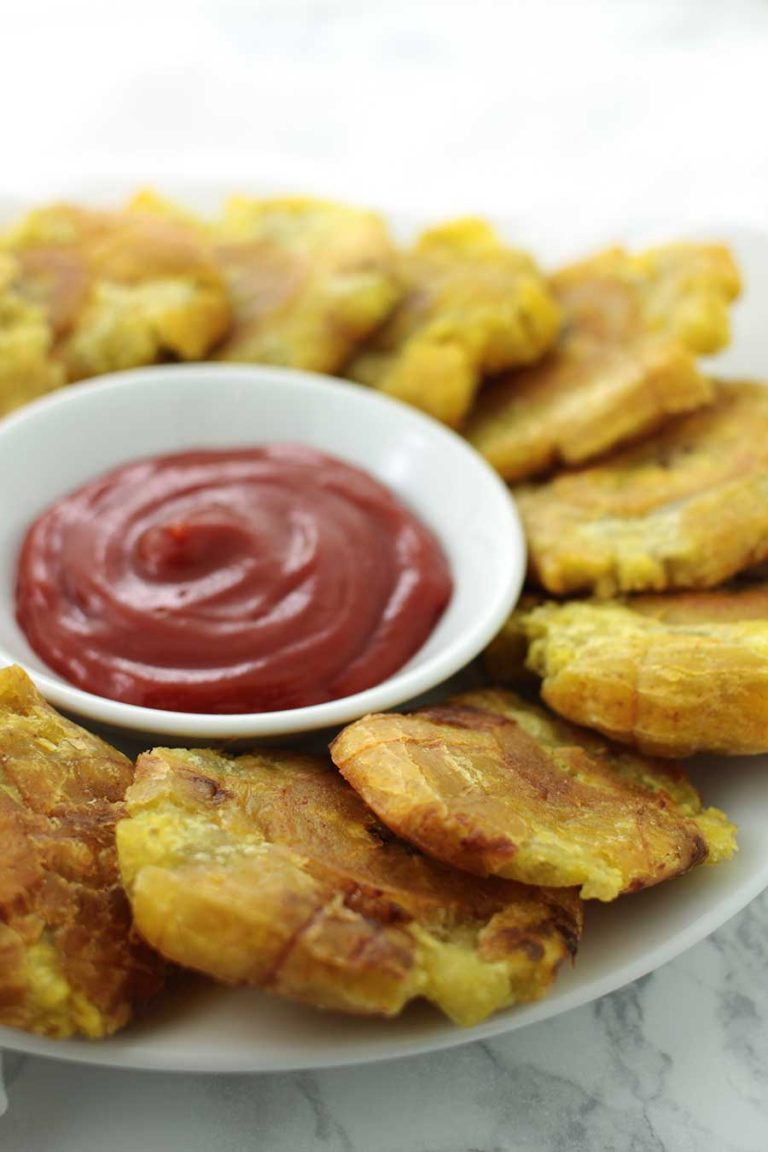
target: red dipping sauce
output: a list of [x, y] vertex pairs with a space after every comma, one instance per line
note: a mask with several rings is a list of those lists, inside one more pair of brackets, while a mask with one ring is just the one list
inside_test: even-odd
[[452, 583], [446, 559], [435, 536], [384, 487], [365, 472], [306, 446], [273, 445], [229, 450], [200, 450], [137, 461], [92, 481], [52, 506], [30, 527], [20, 554], [17, 578], [17, 621], [37, 654], [76, 687], [104, 697], [153, 708], [208, 713], [234, 713], [283, 710], [337, 699], [376, 685], [400, 668], [425, 642], [452, 596]]

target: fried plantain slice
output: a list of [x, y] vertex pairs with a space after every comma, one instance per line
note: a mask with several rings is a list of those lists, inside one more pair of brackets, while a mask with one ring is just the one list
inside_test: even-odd
[[0, 1024], [62, 1038], [79, 1031], [90, 1037], [102, 1037], [121, 1027], [160, 988], [162, 964], [133, 933], [130, 909], [121, 887], [117, 867], [114, 830], [124, 793], [133, 776], [130, 761], [110, 746], [57, 714], [40, 696], [22, 669], [13, 666], [0, 670]]
[[213, 752], [158, 749], [139, 758], [136, 780], [127, 797], [128, 818], [117, 826], [121, 872], [142, 935], [166, 957], [230, 983], [257, 985], [271, 992], [322, 1007], [353, 1013], [394, 1016], [414, 997], [426, 997], [460, 1024], [472, 1024], [502, 1006], [543, 996], [564, 957], [575, 953], [581, 929], [581, 905], [572, 890], [537, 890], [508, 881], [480, 880], [430, 860], [390, 835], [328, 762], [277, 750], [235, 758]]
[[516, 493], [527, 536], [531, 577], [557, 596], [587, 589], [602, 598], [623, 592], [714, 586], [768, 557], [768, 388], [759, 383], [720, 383], [712, 407], [678, 418], [647, 441], [613, 455], [588, 468], [562, 474], [543, 484], [518, 488]]
[[6, 234], [1, 243], [21, 264], [21, 292], [44, 310], [56, 342], [56, 353], [72, 381], [100, 373], [154, 363], [172, 357], [193, 361], [204, 357], [228, 330], [231, 314], [222, 279], [214, 263], [212, 244], [197, 228], [179, 218], [150, 209], [151, 199], [119, 212], [108, 212], [61, 203], [34, 210]]
[[695, 354], [716, 352], [729, 341], [728, 305], [740, 292], [739, 273], [729, 252], [723, 246], [679, 243], [633, 255], [618, 247], [555, 273], [550, 284], [564, 315], [564, 327], [557, 346], [539, 365], [512, 372], [484, 387], [467, 424], [466, 435], [507, 480], [517, 482], [561, 465], [580, 464], [659, 426], [672, 415], [699, 408], [713, 399], [712, 383], [696, 369]]
[[732, 754], [768, 753], [768, 584], [762, 582], [706, 591], [633, 597], [624, 602], [551, 602], [518, 610], [494, 643], [489, 663], [499, 680], [517, 677], [527, 647], [526, 666], [542, 680], [542, 696], [557, 713], [649, 754], [678, 758], [702, 751]]
[[448, 424], [457, 427], [469, 411], [483, 375], [538, 360], [556, 339], [561, 315], [542, 275], [528, 254], [504, 246], [492, 229], [480, 219], [460, 219], [425, 232], [411, 249], [400, 256], [398, 271], [405, 297], [392, 316], [348, 367], [347, 374], [353, 379], [375, 387], [412, 404]]
[[[621, 246], [608, 249], [584, 261], [575, 263], [559, 271], [556, 276], [557, 288], [568, 293], [568, 298], [592, 332], [604, 332], [622, 330], [617, 311], [624, 310], [626, 328], [640, 323], [644, 330], [661, 332], [676, 336], [685, 346], [698, 355], [711, 355], [726, 346], [730, 338], [729, 303], [737, 297], [741, 287], [738, 269], [728, 248], [724, 245], [678, 242], [629, 255]], [[593, 294], [595, 281], [604, 283], [610, 292], [620, 282], [628, 292], [622, 301], [615, 297], [606, 309]], [[642, 321], [633, 319], [639, 311]]]
[[20, 290], [21, 266], [11, 255], [0, 252], [0, 418], [17, 407], [53, 390], [65, 382], [64, 372], [52, 357], [52, 333], [43, 309], [25, 297]]
[[375, 213], [309, 197], [259, 200], [236, 196], [228, 204], [223, 218], [212, 225], [218, 263], [230, 293], [234, 314], [234, 329], [217, 354], [224, 360], [269, 363], [328, 373], [338, 372], [360, 343], [386, 318], [400, 295], [392, 273], [393, 252], [385, 224]]
[[532, 612], [543, 600], [541, 596], [525, 591], [520, 598], [515, 609], [481, 655], [487, 682], [497, 686], [501, 685], [525, 691], [538, 688], [539, 680], [529, 668], [527, 662], [529, 639], [527, 631], [527, 621]]
[[582, 897], [607, 901], [681, 874], [708, 859], [714, 862], [734, 853], [735, 831], [721, 811], [703, 808], [696, 792], [683, 774], [627, 752], [553, 717], [509, 692], [485, 690], [462, 695], [444, 706], [407, 715], [383, 714], [366, 717], [345, 729], [330, 747], [339, 770], [390, 829], [436, 857], [481, 876], [503, 876], [533, 884], [580, 886]]

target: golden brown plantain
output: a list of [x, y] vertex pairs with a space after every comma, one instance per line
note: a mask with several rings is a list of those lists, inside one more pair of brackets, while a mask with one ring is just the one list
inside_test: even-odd
[[564, 315], [564, 328], [556, 348], [538, 365], [512, 372], [483, 388], [466, 427], [466, 435], [508, 481], [519, 481], [562, 464], [580, 464], [661, 425], [671, 415], [701, 407], [713, 398], [712, 384], [695, 368], [695, 354], [715, 352], [727, 343], [729, 334], [728, 305], [740, 291], [739, 273], [729, 252], [723, 246], [679, 243], [633, 255], [617, 247], [556, 273], [549, 282]]
[[338, 372], [359, 345], [387, 316], [400, 295], [392, 273], [393, 254], [385, 223], [376, 213], [321, 200], [302, 198], [256, 200], [238, 196], [230, 201], [222, 219], [214, 223], [211, 230], [216, 246], [217, 261], [230, 293], [234, 315], [234, 329], [217, 354], [225, 360], [270, 363], [326, 373]]
[[94, 1038], [107, 1035], [127, 1023], [135, 1009], [153, 996], [161, 981], [161, 962], [133, 934], [130, 910], [118, 876], [114, 831], [124, 793], [132, 778], [132, 764], [113, 748], [57, 714], [39, 695], [23, 670], [14, 666], [0, 670], [0, 1009], [0, 1024], [61, 1038], [78, 1031]]
[[509, 692], [488, 689], [461, 696], [444, 706], [407, 715], [385, 714], [369, 716], [347, 727], [330, 747], [339, 770], [390, 829], [435, 857], [477, 874], [503, 876], [533, 884], [581, 886], [581, 897], [608, 900], [681, 874], [708, 859], [713, 862], [731, 855], [735, 847], [734, 829], [718, 809], [703, 809], [698, 795], [683, 774], [615, 747], [546, 713]]
[[524, 591], [517, 603], [516, 608], [481, 655], [486, 678], [485, 682], [497, 686], [501, 685], [522, 690], [537, 689], [539, 681], [527, 665], [528, 639], [525, 624], [529, 613], [542, 602], [542, 596]]
[[528, 539], [530, 572], [533, 578], [556, 596], [584, 590], [605, 598], [619, 592], [714, 586], [768, 557], [768, 388], [759, 383], [719, 383], [713, 406], [677, 419], [650, 439], [615, 454], [590, 467], [563, 473], [550, 481], [515, 490]]
[[557, 338], [560, 312], [538, 268], [526, 253], [505, 247], [490, 227], [481, 220], [465, 219], [448, 223], [424, 233], [411, 250], [401, 254], [398, 267], [404, 298], [392, 316], [346, 369], [349, 376], [417, 406], [449, 425], [459, 426], [470, 409], [483, 375], [538, 360]]
[[121, 872], [142, 934], [164, 956], [230, 983], [249, 984], [320, 1007], [364, 1014], [394, 1016], [414, 997], [427, 997], [460, 1024], [472, 1024], [502, 1006], [543, 995], [562, 960], [575, 952], [581, 928], [581, 906], [573, 891], [536, 890], [507, 881], [476, 879], [428, 859], [386, 831], [328, 762], [276, 750], [235, 758], [213, 752], [158, 749], [139, 758], [136, 780], [127, 797], [128, 817], [117, 827]]
[[653, 755], [680, 757], [703, 751], [733, 754], [768, 752], [768, 585], [762, 583], [695, 592], [639, 596], [623, 602], [552, 602], [518, 609], [488, 652], [489, 671], [500, 681], [519, 679], [521, 663], [542, 679], [542, 697], [559, 714]]
[[8, 254], [0, 253], [0, 418], [15, 408], [61, 386], [66, 380], [60, 365], [52, 357], [53, 335], [44, 310], [20, 291], [21, 267], [18, 261]]
[[0, 243], [21, 265], [20, 292], [43, 309], [55, 341], [55, 352], [71, 380], [169, 359], [195, 360], [203, 358], [228, 330], [231, 314], [222, 279], [214, 263], [212, 244], [197, 227], [149, 208], [151, 203], [139, 200], [124, 211], [110, 212], [58, 203], [32, 211], [4, 236]]

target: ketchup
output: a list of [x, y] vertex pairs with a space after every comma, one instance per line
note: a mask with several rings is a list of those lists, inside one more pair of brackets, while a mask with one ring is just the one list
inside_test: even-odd
[[47, 509], [29, 528], [19, 557], [16, 591], [16, 617], [30, 644], [47, 664], [76, 686], [97, 695], [152, 708], [213, 713], [283, 710], [337, 699], [378, 684], [403, 665], [427, 639], [453, 594], [446, 558], [433, 534], [382, 485], [363, 471], [310, 448], [291, 444], [220, 450], [198, 450], [136, 461], [87, 484]]

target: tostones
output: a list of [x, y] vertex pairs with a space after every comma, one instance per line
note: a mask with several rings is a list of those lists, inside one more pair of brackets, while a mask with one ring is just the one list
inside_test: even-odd
[[331, 745], [332, 758], [345, 777], [390, 830], [437, 858], [481, 876], [501, 876], [532, 884], [580, 886], [582, 897], [607, 901], [685, 873], [696, 865], [729, 857], [735, 848], [734, 829], [718, 809], [703, 809], [699, 796], [683, 774], [623, 750], [551, 716], [509, 692], [486, 690], [465, 694], [443, 706], [405, 715], [383, 714], [366, 717], [347, 727]]
[[276, 751], [236, 757], [213, 752], [158, 749], [139, 758], [136, 780], [127, 797], [127, 818], [117, 827], [121, 873], [142, 935], [165, 957], [229, 983], [251, 985], [319, 1007], [360, 1014], [394, 1016], [414, 997], [426, 997], [460, 1024], [473, 1024], [502, 1006], [539, 997], [547, 990], [561, 961], [575, 952], [581, 929], [581, 905], [572, 890], [538, 890], [509, 881], [477, 879], [433, 861], [391, 836], [327, 761]]
[[708, 408], [676, 419], [653, 437], [589, 467], [560, 474], [548, 482], [517, 488], [516, 494], [527, 536], [531, 577], [555, 595], [589, 590], [604, 598], [622, 592], [713, 586], [768, 558], [768, 388], [759, 383], [718, 383], [714, 404]]
[[226, 284], [233, 310], [233, 329], [216, 355], [223, 360], [267, 363], [332, 374], [338, 373], [360, 343], [378, 327], [389, 313], [400, 295], [392, 271], [393, 250], [384, 221], [376, 213], [321, 200], [300, 197], [260, 200], [237, 197], [230, 200], [223, 217], [212, 225], [217, 263]]
[[471, 407], [483, 376], [540, 359], [558, 336], [560, 311], [540, 271], [527, 253], [504, 246], [486, 222], [462, 218], [425, 232], [411, 249], [401, 254], [397, 270], [404, 297], [392, 316], [348, 366], [346, 375], [412, 404], [453, 427], [460, 426]]
[[0, 252], [0, 418], [20, 406], [61, 386], [65, 381], [64, 371], [52, 356], [53, 336], [44, 309], [25, 297], [20, 290], [21, 266], [11, 255]]
[[33, 210], [2, 238], [1, 245], [20, 265], [19, 292], [43, 310], [51, 330], [56, 355], [71, 380], [176, 358], [187, 360], [201, 360], [228, 331], [231, 315], [223, 281], [214, 263], [212, 244], [192, 225], [138, 204], [116, 213], [61, 203]]
[[552, 602], [518, 610], [489, 650], [490, 667], [499, 679], [518, 678], [521, 661], [542, 680], [542, 696], [558, 714], [653, 755], [680, 757], [703, 751], [731, 754], [768, 753], [768, 585], [761, 583], [692, 592], [638, 596], [622, 602]]
[[133, 771], [129, 759], [48, 707], [22, 669], [13, 666], [0, 671], [0, 1024], [62, 1038], [79, 1031], [92, 1038], [110, 1034], [128, 1022], [134, 1011], [156, 992], [161, 982], [161, 963], [133, 933], [130, 908], [120, 884], [115, 847], [115, 824]]
[[580, 464], [658, 427], [672, 415], [698, 408], [712, 400], [712, 384], [696, 368], [695, 355], [718, 351], [729, 339], [728, 305], [740, 291], [739, 273], [728, 250], [722, 246], [679, 243], [633, 255], [617, 247], [554, 274], [550, 284], [565, 319], [559, 343], [540, 364], [511, 372], [483, 388], [466, 427], [466, 435], [508, 481], [516, 482], [561, 465]]

